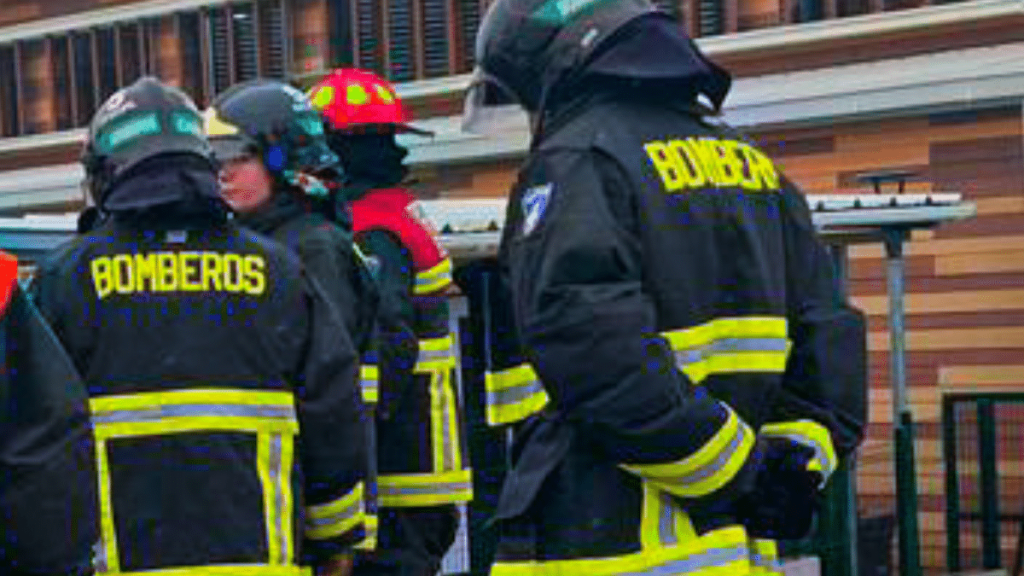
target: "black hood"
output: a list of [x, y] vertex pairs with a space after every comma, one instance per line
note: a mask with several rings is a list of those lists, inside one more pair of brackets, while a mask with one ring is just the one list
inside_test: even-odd
[[113, 186], [103, 200], [100, 213], [112, 215], [120, 221], [140, 220], [152, 224], [161, 224], [163, 220], [210, 221], [221, 221], [226, 218], [227, 208], [220, 196], [217, 175], [206, 160], [192, 155], [171, 155], [156, 157], [139, 165]]
[[[719, 111], [731, 87], [731, 75], [706, 57], [675, 20], [661, 13], [653, 13], [638, 18], [630, 22], [617, 31], [584, 67], [581, 73], [582, 77], [594, 76], [626, 79], [649, 84], [653, 87], [664, 85], [687, 89], [682, 96], [691, 99], [703, 94], [715, 112]], [[679, 100], [679, 92], [675, 90], [666, 90], [659, 94]]]
[[344, 199], [353, 200], [373, 189], [394, 187], [403, 182], [408, 174], [408, 168], [403, 164], [409, 150], [397, 143], [393, 133], [377, 133], [347, 134], [333, 131], [328, 138], [331, 148], [340, 158], [346, 176], [340, 193]]

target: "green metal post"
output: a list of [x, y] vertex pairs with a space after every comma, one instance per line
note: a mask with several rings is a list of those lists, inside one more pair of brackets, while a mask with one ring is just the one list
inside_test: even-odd
[[987, 569], [1001, 568], [999, 512], [998, 505], [996, 434], [993, 404], [991, 398], [980, 398], [977, 402], [979, 434], [979, 458], [981, 494], [983, 566]]
[[816, 542], [816, 547], [819, 552], [822, 564], [822, 574], [829, 576], [856, 576], [858, 572], [856, 548], [857, 536], [857, 519], [855, 486], [853, 468], [849, 459], [844, 459], [832, 476], [824, 495], [824, 502], [819, 520]]
[[[824, 502], [817, 529], [815, 546], [820, 556], [822, 564], [822, 573], [831, 576], [856, 576], [858, 572], [857, 543], [858, 539], [855, 470], [855, 461], [852, 457], [842, 460], [831, 478], [824, 494]], [[846, 298], [847, 288], [848, 254], [845, 246], [836, 244], [830, 247], [838, 291]]]
[[893, 415], [896, 476], [896, 496], [899, 543], [899, 566], [901, 576], [919, 576], [921, 572], [919, 544], [917, 493], [915, 467], [913, 421], [906, 397], [905, 343], [904, 320], [904, 296], [905, 264], [903, 258], [903, 243], [908, 234], [905, 229], [885, 229], [885, 243], [887, 255], [887, 281], [888, 285], [891, 382], [893, 398]]
[[947, 558], [947, 568], [949, 572], [957, 572], [961, 571], [959, 530], [960, 526], [959, 489], [957, 461], [955, 406], [954, 398], [948, 396], [943, 399], [942, 414], [943, 440], [943, 447], [945, 467], [946, 526], [947, 546], [946, 550]]

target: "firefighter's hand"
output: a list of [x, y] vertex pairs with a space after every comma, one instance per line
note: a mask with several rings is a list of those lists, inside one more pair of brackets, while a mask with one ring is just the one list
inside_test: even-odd
[[819, 506], [819, 495], [818, 486], [821, 481], [821, 473], [808, 470], [808, 464], [814, 456], [813, 449], [783, 438], [768, 438], [764, 443], [764, 454], [753, 491], [740, 499], [736, 506], [737, 514], [751, 536], [761, 538], [797, 540], [805, 537], [812, 528], [814, 515]]
[[317, 576], [350, 576], [353, 569], [353, 559], [351, 553], [346, 553], [334, 557], [320, 565], [316, 572]]

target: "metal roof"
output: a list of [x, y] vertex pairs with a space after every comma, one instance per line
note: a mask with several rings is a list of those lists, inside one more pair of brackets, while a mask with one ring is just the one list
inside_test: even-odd
[[[850, 194], [806, 195], [814, 223], [823, 235], [841, 240], [872, 239], [866, 228], [893, 225], [912, 227], [929, 226], [945, 221], [964, 219], [976, 215], [975, 204], [964, 201], [959, 193], [933, 193], [929, 194]], [[496, 253], [507, 203], [504, 199], [475, 199], [471, 200], [435, 200], [422, 202], [426, 215], [441, 232], [440, 240], [453, 257], [462, 261], [492, 256]], [[74, 236], [77, 214], [58, 215], [33, 215], [16, 218], [0, 218], [0, 248], [14, 253], [23, 259], [32, 260]]]

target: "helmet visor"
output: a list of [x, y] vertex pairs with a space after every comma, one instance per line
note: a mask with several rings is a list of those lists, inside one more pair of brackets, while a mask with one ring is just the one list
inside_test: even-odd
[[229, 135], [210, 138], [210, 143], [212, 148], [214, 159], [216, 162], [222, 165], [241, 160], [255, 156], [257, 151], [251, 141], [237, 135]]
[[462, 122], [462, 131], [486, 135], [495, 135], [519, 126], [523, 111], [514, 92], [498, 78], [489, 74], [478, 68], [475, 73], [466, 94]]

